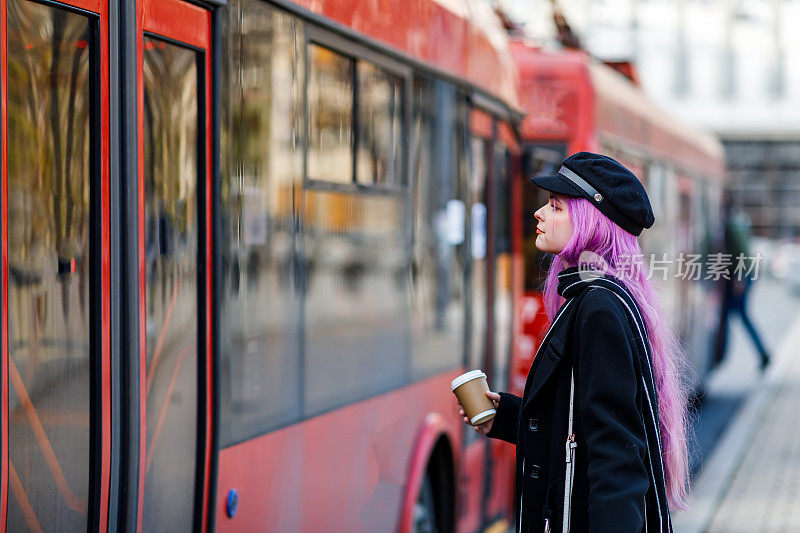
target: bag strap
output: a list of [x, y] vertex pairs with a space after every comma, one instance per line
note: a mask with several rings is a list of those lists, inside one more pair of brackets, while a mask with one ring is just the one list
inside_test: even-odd
[[562, 533], [569, 533], [570, 528], [571, 508], [572, 486], [574, 478], [574, 467], [575, 451], [577, 447], [576, 437], [573, 431], [574, 407], [574, 367], [571, 371], [570, 398], [569, 407], [568, 434], [565, 447], [566, 466], [565, 477], [564, 502], [564, 509], [562, 527]]
[[[575, 463], [575, 457], [577, 445], [577, 440], [573, 430], [574, 422], [574, 393], [575, 389], [574, 370], [574, 362], [571, 362], [571, 369], [570, 394], [567, 440], [565, 446], [565, 454], [566, 464], [564, 490], [564, 498], [562, 528], [562, 533], [569, 533], [570, 527], [572, 489], [574, 477]], [[570, 318], [570, 322], [567, 326], [567, 333], [573, 331], [573, 324], [576, 319], [577, 312], [573, 310], [573, 314]], [[589, 291], [582, 292], [577, 298], [581, 300]], [[580, 301], [577, 301], [575, 309], [580, 305]]]
[[[564, 509], [562, 525], [562, 533], [569, 533], [570, 529], [572, 489], [574, 479], [575, 459], [577, 444], [576, 436], [573, 432], [574, 412], [574, 392], [575, 388], [574, 377], [574, 362], [572, 362], [571, 375], [569, 408], [568, 429], [565, 447], [566, 464], [564, 490]], [[602, 288], [608, 290], [613, 290], [601, 285], [594, 285], [584, 291], [578, 298], [581, 298], [590, 291], [592, 287]], [[644, 325], [634, 313], [633, 319], [645, 332]], [[568, 333], [572, 325], [571, 322], [568, 326]], [[575, 312], [570, 320], [574, 320]], [[549, 523], [548, 526], [546, 530], [549, 530]]]

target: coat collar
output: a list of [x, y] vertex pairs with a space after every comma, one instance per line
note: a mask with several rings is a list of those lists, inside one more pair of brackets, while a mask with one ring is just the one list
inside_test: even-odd
[[570, 320], [577, 304], [577, 299], [572, 299], [590, 286], [592, 282], [605, 276], [602, 271], [585, 269], [579, 270], [578, 266], [564, 268], [558, 275], [557, 293], [567, 300], [562, 304], [552, 322], [536, 354], [527, 378], [523, 398], [522, 410], [525, 410], [532, 399], [536, 397], [543, 386], [547, 382], [564, 355], [566, 347], [562, 341], [569, 332], [561, 322]]
[[[575, 310], [576, 302], [573, 298], [592, 285], [602, 285], [619, 294], [635, 307], [635, 300], [627, 287], [616, 277], [603, 271], [584, 268], [580, 270], [578, 266], [564, 268], [558, 275], [558, 285], [557, 292], [567, 300], [562, 304], [537, 352], [526, 382], [523, 405], [523, 410], [539, 392], [565, 354], [565, 345], [559, 337], [570, 333], [559, 323], [568, 319]], [[600, 279], [608, 280], [606, 282], [598, 281]], [[559, 330], [555, 331], [557, 326]]]
[[606, 278], [616, 280], [613, 276], [602, 271], [588, 268], [579, 268], [579, 266], [572, 266], [564, 269], [558, 274], [557, 292], [561, 296], [568, 299], [578, 294], [595, 280], [599, 278]]

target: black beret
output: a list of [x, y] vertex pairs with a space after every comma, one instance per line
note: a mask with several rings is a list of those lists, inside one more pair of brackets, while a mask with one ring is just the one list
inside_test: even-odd
[[655, 220], [646, 190], [637, 177], [619, 162], [608, 156], [587, 152], [578, 152], [564, 159], [561, 167], [556, 175], [531, 178], [532, 183], [543, 189], [569, 196], [586, 198], [598, 209], [618, 225], [633, 235], [639, 236], [643, 229], [652, 227]]

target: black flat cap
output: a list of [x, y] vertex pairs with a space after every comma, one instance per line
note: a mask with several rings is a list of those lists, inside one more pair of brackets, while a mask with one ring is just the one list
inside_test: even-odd
[[637, 177], [619, 162], [608, 156], [587, 152], [578, 152], [564, 159], [561, 167], [556, 175], [531, 178], [532, 183], [545, 190], [569, 196], [586, 198], [598, 209], [618, 225], [633, 235], [639, 236], [643, 229], [652, 227], [655, 220], [646, 191]]

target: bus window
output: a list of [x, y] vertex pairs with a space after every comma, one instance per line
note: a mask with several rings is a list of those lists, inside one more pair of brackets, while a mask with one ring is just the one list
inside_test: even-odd
[[[309, 44], [310, 75], [308, 96], [309, 130], [308, 169], [301, 201], [302, 251], [305, 285], [303, 308], [303, 366], [304, 416], [312, 416], [399, 387], [409, 380], [409, 332], [407, 282], [408, 255], [407, 192], [402, 189], [400, 137], [401, 79], [359, 59], [352, 59], [318, 44]], [[345, 152], [359, 162], [358, 172], [345, 177], [354, 167], [345, 163]], [[326, 44], [329, 38], [322, 32], [311, 37]], [[348, 128], [353, 128], [352, 115], [360, 117], [352, 134]]]
[[459, 109], [457, 91], [452, 85], [438, 80], [418, 79], [415, 86], [414, 113], [414, 207], [411, 281], [412, 379], [420, 379], [460, 365], [463, 360], [464, 348], [466, 225], [465, 185], [458, 168], [457, 154], [463, 133], [459, 127]]
[[303, 242], [307, 273], [305, 308], [305, 363], [304, 367], [305, 415], [310, 416], [401, 386], [407, 378], [408, 348], [407, 298], [405, 277], [406, 251], [404, 227], [406, 197], [309, 189], [304, 191], [303, 214], [304, 237]]
[[90, 72], [94, 43], [92, 24], [86, 17], [51, 6], [22, 0], [7, 1], [7, 54], [8, 74], [6, 102], [8, 113], [8, 352], [8, 428], [8, 476], [9, 480], [7, 525], [8, 531], [75, 531], [87, 529], [90, 470], [90, 392], [92, 355], [92, 331], [100, 322], [90, 314], [91, 298], [101, 298], [90, 270], [90, 259], [97, 251], [90, 248], [90, 188], [99, 181], [92, 178], [93, 156], [99, 147], [91, 127], [93, 83]]
[[144, 505], [144, 529], [185, 530], [192, 523], [196, 464], [198, 401], [198, 208], [197, 199], [198, 177], [198, 54], [193, 50], [154, 38], [144, 37], [144, 146], [146, 291], [145, 295], [146, 337], [146, 447]]
[[[302, 403], [300, 335], [301, 297], [298, 269], [295, 193], [302, 179], [301, 121], [296, 119], [302, 106], [303, 66], [298, 21], [258, 0], [249, 0], [230, 8], [241, 10], [240, 15], [231, 17], [231, 57], [240, 59], [230, 65], [229, 86], [223, 85], [232, 109], [230, 117], [222, 122], [232, 143], [222, 143], [223, 161], [229, 162], [222, 170], [222, 240], [219, 244], [222, 260], [220, 307], [221, 358], [220, 401], [221, 442], [224, 447], [235, 444], [298, 420]], [[231, 146], [239, 148], [229, 152]]]
[[663, 216], [664, 206], [664, 197], [665, 193], [664, 188], [664, 171], [663, 167], [657, 164], [652, 164], [647, 167], [646, 176], [643, 176], [644, 182], [654, 215], [658, 221]]
[[382, 185], [397, 186], [402, 184], [402, 162], [401, 151], [403, 115], [402, 110], [402, 77], [391, 74], [369, 62], [359, 60], [357, 66], [358, 92], [358, 124], [357, 181], [367, 185]]
[[311, 43], [308, 47], [309, 65], [308, 94], [308, 174], [309, 178], [340, 183], [351, 183], [353, 179], [353, 123], [354, 60], [339, 54], [327, 48]]
[[671, 251], [670, 244], [673, 237], [672, 225], [669, 221], [670, 215], [668, 210], [669, 188], [671, 176], [667, 168], [661, 162], [653, 162], [648, 165], [642, 178], [647, 192], [656, 221], [655, 225], [639, 237], [639, 243], [645, 258], [649, 264], [651, 254]]
[[472, 160], [469, 190], [469, 210], [471, 233], [470, 247], [472, 264], [471, 276], [471, 310], [472, 314], [469, 368], [481, 368], [485, 360], [487, 333], [487, 251], [488, 241], [487, 226], [488, 222], [487, 199], [488, 162], [490, 155], [489, 149], [490, 141], [480, 137], [471, 137], [471, 156]]
[[495, 201], [496, 210], [495, 221], [495, 279], [494, 312], [495, 320], [493, 390], [505, 390], [507, 386], [508, 371], [511, 349], [513, 303], [512, 284], [511, 243], [511, 193], [512, 189], [511, 162], [511, 155], [508, 148], [499, 142], [495, 147], [495, 176], [497, 181]]
[[[534, 215], [537, 210], [548, 201], [548, 193], [526, 181], [523, 187], [523, 197], [522, 228], [524, 263], [524, 291], [529, 292], [542, 290], [547, 271], [550, 265], [550, 256], [538, 250], [535, 245], [537, 220]], [[528, 177], [552, 175], [557, 172], [566, 153], [566, 145], [529, 145], [524, 148], [523, 165], [523, 174]]]

